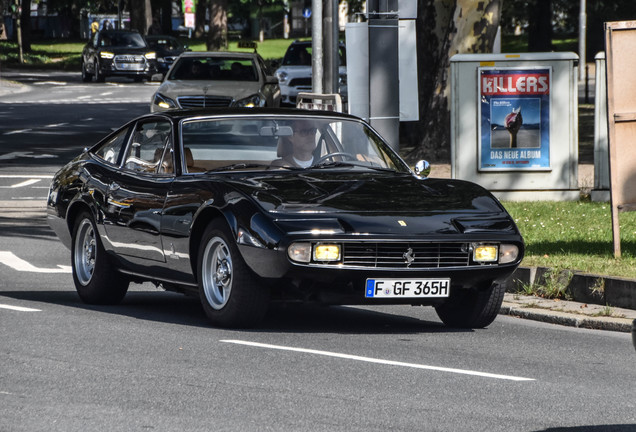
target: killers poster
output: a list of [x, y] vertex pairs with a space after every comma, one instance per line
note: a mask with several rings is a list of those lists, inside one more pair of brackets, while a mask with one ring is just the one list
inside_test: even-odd
[[479, 170], [550, 170], [550, 125], [549, 121], [551, 74], [551, 68], [479, 68], [479, 93], [480, 97], [479, 108], [480, 138], [479, 151]]

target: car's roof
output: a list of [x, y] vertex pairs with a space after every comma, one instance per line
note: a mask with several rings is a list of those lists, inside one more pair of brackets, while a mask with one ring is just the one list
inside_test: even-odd
[[169, 117], [178, 120], [190, 118], [217, 116], [221, 117], [244, 116], [251, 116], [264, 115], [286, 117], [304, 117], [308, 116], [321, 117], [338, 117], [343, 119], [356, 120], [360, 120], [359, 118], [348, 114], [333, 111], [311, 110], [307, 110], [291, 108], [206, 108], [208, 109], [186, 110], [178, 110], [168, 111], [144, 115], [143, 117], [150, 117], [160, 115]]
[[144, 37], [147, 39], [177, 39], [176, 37], [169, 35], [145, 35]]
[[213, 57], [246, 58], [255, 58], [259, 55], [255, 53], [241, 52], [233, 52], [229, 51], [227, 52], [205, 51], [190, 51], [188, 52], [184, 52], [180, 57]]

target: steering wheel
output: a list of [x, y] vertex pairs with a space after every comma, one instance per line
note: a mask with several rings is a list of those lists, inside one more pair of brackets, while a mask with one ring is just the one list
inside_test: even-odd
[[331, 159], [338, 156], [353, 160], [357, 160], [357, 158], [353, 155], [349, 153], [345, 152], [333, 152], [325, 155], [319, 158], [315, 163], [315, 164], [319, 164], [324, 161], [328, 159]]

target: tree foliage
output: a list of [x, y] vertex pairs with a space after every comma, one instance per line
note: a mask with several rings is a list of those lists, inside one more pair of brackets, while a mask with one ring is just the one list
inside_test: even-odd
[[410, 148], [408, 159], [426, 158], [430, 161], [448, 161], [450, 157], [450, 118], [449, 103], [450, 83], [449, 72], [451, 55], [462, 53], [478, 53], [491, 52], [500, 18], [501, 8], [501, 0], [420, 0], [417, 23], [417, 42], [418, 60], [420, 121], [402, 124], [400, 141]]

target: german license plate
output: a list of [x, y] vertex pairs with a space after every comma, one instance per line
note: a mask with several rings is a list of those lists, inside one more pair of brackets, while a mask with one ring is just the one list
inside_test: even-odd
[[450, 278], [443, 279], [367, 279], [366, 284], [365, 297], [370, 298], [440, 298], [449, 297], [450, 289]]

